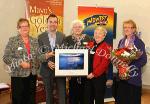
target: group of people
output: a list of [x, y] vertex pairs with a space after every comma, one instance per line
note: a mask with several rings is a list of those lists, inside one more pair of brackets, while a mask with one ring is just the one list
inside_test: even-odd
[[[7, 44], [4, 52], [3, 61], [10, 67], [11, 71], [10, 73], [11, 77], [12, 104], [35, 104], [36, 79], [38, 73], [38, 69], [40, 69], [40, 74], [42, 77], [45, 86], [46, 94], [46, 104], [54, 104], [53, 97], [53, 85], [55, 80], [58, 87], [59, 104], [67, 104], [66, 97], [66, 77], [55, 77], [55, 50], [56, 46], [61, 46], [62, 44], [67, 47], [78, 47], [76, 48], [84, 47], [89, 49], [89, 63], [87, 63], [89, 67], [88, 70], [89, 74], [86, 76], [68, 77], [69, 83], [69, 104], [104, 104], [104, 100], [105, 88], [108, 83], [112, 84], [112, 80], [107, 80], [106, 76], [110, 73], [108, 70], [111, 63], [110, 58], [100, 55], [101, 50], [105, 50], [105, 54], [110, 54], [112, 50], [112, 45], [106, 42], [105, 39], [107, 34], [107, 30], [101, 26], [96, 27], [94, 31], [93, 40], [87, 35], [83, 33], [84, 28], [84, 24], [80, 20], [76, 20], [72, 22], [71, 30], [71, 34], [65, 38], [65, 35], [57, 30], [58, 24], [58, 17], [54, 14], [50, 14], [47, 19], [47, 30], [39, 35], [37, 39], [33, 38], [29, 35], [30, 25], [28, 20], [23, 18], [19, 19], [17, 25], [18, 35], [10, 38]], [[145, 65], [147, 61], [147, 57], [145, 51], [145, 46], [142, 40], [136, 36], [137, 33], [135, 21], [130, 20], [123, 22], [123, 37], [120, 41], [118, 47], [119, 48], [127, 47], [132, 45], [142, 51], [142, 55], [136, 60], [132, 61], [129, 65], [135, 65], [138, 69], [138, 76], [133, 77], [127, 80], [119, 79], [116, 86], [115, 95], [115, 100], [116, 104], [141, 104], [141, 86], [142, 82], [141, 77], [141, 68]]]

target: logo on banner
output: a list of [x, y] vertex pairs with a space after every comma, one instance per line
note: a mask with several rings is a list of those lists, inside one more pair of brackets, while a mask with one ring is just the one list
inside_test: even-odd
[[83, 21], [85, 25], [86, 26], [95, 25], [93, 24], [98, 25], [107, 25], [108, 21], [108, 15], [94, 15], [92, 16], [87, 18], [83, 20]]

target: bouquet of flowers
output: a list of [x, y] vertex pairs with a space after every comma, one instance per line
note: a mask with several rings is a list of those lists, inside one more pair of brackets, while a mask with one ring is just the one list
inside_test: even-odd
[[112, 63], [117, 67], [119, 74], [120, 79], [125, 80], [126, 80], [130, 78], [130, 71], [128, 67], [129, 64], [134, 60], [138, 59], [142, 54], [142, 52], [135, 47], [133, 48], [126, 48], [128, 47], [124, 48], [114, 49], [114, 51], [112, 53], [113, 58], [117, 59], [118, 60], [115, 60], [119, 62], [115, 62], [113, 61]]

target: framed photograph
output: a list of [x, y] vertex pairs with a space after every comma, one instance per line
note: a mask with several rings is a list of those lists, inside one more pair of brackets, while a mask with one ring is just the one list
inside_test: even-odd
[[88, 75], [88, 50], [86, 49], [55, 49], [55, 76], [84, 76]]

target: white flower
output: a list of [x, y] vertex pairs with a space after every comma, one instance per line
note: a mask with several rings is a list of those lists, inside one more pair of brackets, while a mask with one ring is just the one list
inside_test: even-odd
[[126, 51], [124, 51], [121, 55], [121, 56], [125, 56], [126, 57], [130, 56], [130, 53]]
[[87, 45], [89, 43], [87, 42], [83, 42], [84, 45]]
[[22, 50], [23, 48], [22, 47], [18, 47], [18, 50]]

